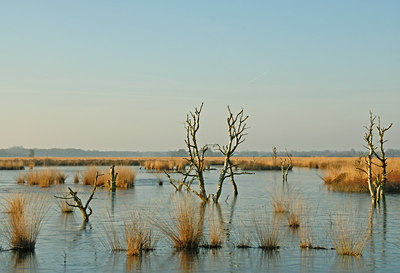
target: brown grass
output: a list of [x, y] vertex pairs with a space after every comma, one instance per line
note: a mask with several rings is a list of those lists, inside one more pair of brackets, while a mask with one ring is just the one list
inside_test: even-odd
[[[118, 174], [116, 183], [116, 187], [121, 188], [130, 188], [134, 186], [134, 182], [136, 174], [135, 169], [123, 166], [118, 166], [114, 169]], [[104, 186], [108, 187], [108, 181], [110, 178], [109, 170], [101, 170], [96, 168], [92, 166], [87, 169], [83, 174], [82, 184], [87, 185], [93, 185], [96, 177], [96, 172], [104, 174], [98, 177], [97, 184], [100, 186], [104, 185]]]
[[[323, 179], [330, 190], [336, 191], [353, 192], [369, 192], [366, 174], [361, 171], [356, 169], [356, 162], [358, 158], [347, 158], [345, 159], [337, 159], [325, 160], [325, 162], [331, 162], [331, 165], [324, 165], [325, 169], [325, 173]], [[400, 193], [400, 158], [388, 158], [388, 180], [385, 186], [385, 193]], [[379, 168], [375, 165], [372, 172], [379, 173]]]
[[202, 247], [207, 248], [221, 248], [223, 239], [223, 222], [219, 221], [218, 220], [218, 224], [214, 218], [213, 214], [210, 214], [209, 223], [208, 238], [208, 242], [203, 245], [202, 246]]
[[289, 191], [285, 191], [285, 189], [281, 189], [275, 188], [273, 192], [270, 196], [272, 203], [273, 209], [275, 213], [286, 213], [290, 211], [290, 206], [293, 201], [293, 196]]
[[304, 209], [304, 211], [302, 207], [303, 214], [301, 215], [300, 230], [299, 234], [300, 244], [300, 248], [313, 248], [313, 225], [310, 213], [310, 209], [308, 204], [307, 203]]
[[24, 168], [24, 161], [20, 159], [16, 158], [14, 159], [0, 159], [0, 170], [23, 170]]
[[255, 229], [255, 236], [256, 244], [257, 242], [259, 248], [266, 250], [275, 250], [279, 249], [279, 230], [277, 221], [271, 220], [269, 220], [267, 216], [265, 219], [257, 218], [253, 217], [253, 221]]
[[240, 229], [238, 238], [238, 242], [236, 246], [238, 248], [251, 248], [251, 242], [252, 234], [251, 230], [247, 229], [246, 231], [246, 226], [244, 221], [242, 220], [239, 225]]
[[79, 172], [75, 172], [74, 175], [74, 181], [73, 179], [74, 183], [74, 184], [78, 184], [80, 181], [80, 177], [79, 179], [80, 175]]
[[302, 210], [302, 201], [300, 197], [297, 201], [297, 208], [294, 206], [294, 202], [292, 202], [290, 206], [290, 210], [287, 216], [287, 220], [289, 227], [294, 228], [294, 229], [299, 228], [301, 224]]
[[31, 194], [28, 195], [24, 194], [17, 194], [7, 200], [7, 206], [9, 209], [9, 220], [6, 224], [6, 235], [8, 238], [12, 249], [20, 251], [33, 251], [35, 247], [38, 235], [47, 209], [45, 205], [45, 201], [43, 197], [38, 195], [34, 196]]
[[20, 184], [24, 184], [25, 182], [26, 177], [25, 173], [19, 173], [17, 177], [17, 183]]
[[140, 255], [144, 251], [149, 251], [154, 249], [154, 244], [155, 244], [152, 227], [149, 220], [145, 220], [143, 216], [142, 216], [137, 212], [133, 212], [130, 216], [128, 220], [124, 222], [125, 230], [125, 239], [127, 247], [127, 256], [136, 256]]
[[154, 223], [160, 230], [160, 231], [166, 235], [168, 239], [175, 248], [179, 249], [192, 250], [197, 250], [203, 238], [203, 220], [201, 216], [198, 208], [194, 205], [192, 201], [187, 199], [179, 203], [175, 204], [175, 209], [174, 214], [169, 221], [159, 220]]
[[335, 228], [332, 228], [329, 233], [329, 236], [334, 247], [339, 255], [348, 255], [357, 257], [361, 256], [367, 240], [367, 229], [362, 224], [358, 223], [356, 225], [356, 219], [355, 215], [351, 213], [349, 215], [345, 210], [341, 213], [335, 212], [336, 215], [334, 223], [331, 225]]
[[[56, 169], [42, 169], [44, 170], [33, 171], [29, 171], [26, 175], [26, 180], [28, 185], [39, 185], [39, 187], [49, 187], [54, 185], [63, 184], [65, 183], [66, 176], [63, 172], [55, 170]], [[19, 180], [16, 182], [20, 182]]]

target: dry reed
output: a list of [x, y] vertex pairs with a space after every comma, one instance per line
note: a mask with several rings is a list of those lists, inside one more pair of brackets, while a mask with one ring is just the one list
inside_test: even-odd
[[290, 208], [289, 214], [287, 216], [288, 226], [295, 229], [300, 227], [302, 214], [302, 201], [300, 197], [297, 201], [297, 209], [294, 205], [293, 202], [291, 203]]
[[279, 249], [279, 232], [278, 225], [277, 221], [271, 220], [269, 220], [267, 216], [266, 219], [255, 218], [254, 216], [253, 221], [255, 229], [255, 238], [259, 248], [266, 250], [275, 250]]
[[127, 256], [134, 256], [141, 255], [142, 251], [149, 251], [154, 249], [155, 242], [152, 227], [150, 221], [145, 219], [137, 212], [133, 212], [130, 216], [127, 221], [124, 222], [125, 230], [125, 239], [127, 247]]
[[192, 250], [196, 250], [199, 246], [202, 241], [203, 237], [203, 218], [200, 214], [200, 212], [193, 203], [189, 200], [185, 200], [180, 203], [176, 203], [175, 206], [174, 214], [169, 221], [161, 220], [155, 221], [154, 223], [160, 230], [163, 233], [167, 236], [167, 238], [175, 248], [179, 249]]
[[309, 206], [307, 203], [303, 211], [303, 209], [302, 208], [303, 214], [301, 215], [300, 230], [299, 234], [300, 244], [300, 248], [313, 248], [313, 227], [312, 220], [310, 214]]
[[[116, 187], [121, 188], [130, 188], [134, 186], [134, 182], [136, 175], [136, 173], [134, 169], [122, 166], [119, 166], [114, 169], [118, 174], [116, 183]], [[97, 183], [99, 187], [100, 186], [104, 185], [105, 187], [109, 186], [108, 182], [110, 179], [110, 175], [108, 171], [102, 171], [94, 167], [89, 167], [83, 174], [82, 184], [87, 185], [93, 185], [95, 180], [96, 174], [97, 172], [105, 174], [98, 177]]]
[[223, 239], [223, 222], [221, 221], [216, 222], [213, 215], [211, 214], [209, 219], [208, 242], [203, 245], [202, 246], [202, 247], [207, 248], [221, 248]]
[[20, 251], [33, 251], [35, 247], [37, 239], [45, 214], [47, 211], [46, 203], [43, 196], [28, 194], [24, 194], [20, 193], [8, 199], [7, 202], [9, 220], [6, 224], [5, 234], [9, 240], [12, 249]]
[[[53, 185], [64, 184], [66, 179], [66, 175], [63, 172], [52, 169], [42, 169], [44, 170], [32, 171], [28, 172], [26, 175], [26, 180], [28, 185], [39, 185], [39, 187], [49, 187]], [[18, 180], [17, 182], [22, 182]]]
[[363, 250], [366, 244], [368, 236], [366, 236], [367, 232], [366, 227], [359, 223], [356, 227], [355, 219], [357, 219], [353, 213], [349, 214], [344, 210], [341, 214], [335, 211], [335, 222], [331, 224], [332, 227], [329, 233], [329, 236], [334, 247], [339, 255], [347, 255], [354, 256], [358, 257], [362, 255]]
[[283, 188], [279, 190], [278, 188], [274, 188], [273, 192], [270, 196], [272, 203], [273, 209], [275, 213], [286, 213], [290, 211], [290, 205], [293, 201], [293, 195], [288, 191], [290, 190], [286, 190]]

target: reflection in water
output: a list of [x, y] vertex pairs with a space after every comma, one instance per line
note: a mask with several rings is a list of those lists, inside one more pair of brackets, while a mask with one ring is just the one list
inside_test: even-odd
[[111, 208], [111, 215], [114, 216], [114, 210], [116, 199], [116, 192], [110, 192]]
[[14, 268], [16, 272], [38, 272], [37, 260], [35, 254], [35, 252], [25, 251], [13, 251], [12, 254], [11, 258], [13, 262]]
[[262, 269], [268, 268], [275, 269], [279, 267], [280, 256], [279, 251], [265, 249], [261, 249], [259, 250], [260, 254], [260, 258], [257, 267], [260, 268], [264, 268]]
[[184, 250], [180, 251], [175, 251], [172, 256], [178, 256], [179, 260], [180, 258], [179, 271], [177, 272], [184, 272], [182, 273], [192, 272], [196, 272], [196, 265], [198, 261], [198, 251], [187, 251]]
[[367, 269], [364, 262], [363, 258], [345, 255], [337, 255], [334, 260], [333, 264], [331, 266], [330, 272], [367, 272]]

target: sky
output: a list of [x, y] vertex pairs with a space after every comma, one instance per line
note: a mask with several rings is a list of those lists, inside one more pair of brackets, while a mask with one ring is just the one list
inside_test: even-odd
[[227, 143], [227, 104], [235, 113], [243, 109], [248, 116], [248, 137], [238, 150], [270, 151], [274, 145], [280, 150], [363, 150], [364, 125], [368, 125], [369, 110], [380, 117], [384, 126], [393, 122], [393, 126], [387, 133], [387, 148], [400, 148], [400, 1], [341, 0], [335, 1], [239, 1], [233, 0], [205, 1], [64, 1], [53, 0], [49, 1], [0, 1], [0, 149], [18, 145], [30, 148], [76, 148], [96, 150], [162, 151], [184, 148], [186, 114], [204, 102], [198, 139], [200, 144]]

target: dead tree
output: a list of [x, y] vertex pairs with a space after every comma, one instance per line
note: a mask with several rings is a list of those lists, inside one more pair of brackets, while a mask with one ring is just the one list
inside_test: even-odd
[[75, 204], [72, 204], [67, 201], [65, 201], [68, 206], [74, 207], [78, 208], [81, 212], [83, 217], [84, 224], [88, 222], [89, 218], [92, 214], [93, 213], [92, 209], [89, 205], [89, 204], [93, 198], [95, 192], [98, 186], [97, 182], [98, 178], [101, 174], [100, 175], [97, 171], [96, 175], [95, 180], [91, 194], [88, 199], [85, 205], [83, 205], [83, 203], [77, 194], [78, 192], [73, 191], [69, 186], [68, 188], [69, 192], [68, 194], [69, 196], [60, 197], [56, 196], [54, 197], [67, 200], [73, 200]]
[[373, 153], [376, 158], [377, 158], [380, 163], [379, 167], [381, 168], [381, 175], [378, 174], [376, 179], [377, 183], [377, 185], [376, 194], [378, 199], [382, 198], [384, 194], [384, 187], [387, 181], [387, 158], [384, 149], [384, 144], [388, 140], [384, 140], [384, 136], [385, 132], [389, 130], [391, 128], [392, 124], [392, 123], [386, 127], [381, 127], [380, 117], [378, 117], [378, 124], [376, 127], [379, 137], [379, 155], [374, 148]]
[[111, 192], [115, 192], [116, 190], [116, 182], [118, 174], [119, 173], [115, 172], [115, 165], [113, 164], [110, 168], [110, 179], [107, 181], [109, 189]]
[[[378, 124], [376, 127], [379, 137], [379, 153], [375, 150], [378, 150], [373, 141], [373, 130], [375, 123], [376, 116], [374, 116], [370, 110], [370, 123], [368, 127], [366, 126], [367, 131], [364, 136], [364, 139], [367, 145], [363, 146], [369, 150], [369, 153], [366, 155], [362, 155], [365, 163], [365, 167], [362, 167], [361, 158], [357, 164], [357, 169], [367, 174], [367, 181], [371, 197], [373, 203], [378, 203], [384, 194], [384, 187], [387, 181], [387, 158], [384, 149], [384, 143], [388, 140], [384, 140], [384, 136], [385, 132], [391, 129], [392, 123], [386, 127], [382, 127], [380, 121], [380, 117], [378, 117]], [[376, 174], [373, 180], [373, 173], [372, 166], [377, 165], [381, 170], [381, 174]], [[380, 163], [379, 165], [373, 163], [373, 158], [376, 157]]]
[[[375, 203], [377, 198], [376, 193], [376, 185], [375, 181], [372, 180], [372, 161], [374, 154], [376, 148], [374, 147], [373, 138], [373, 130], [375, 123], [375, 119], [377, 118], [373, 115], [371, 111], [369, 112], [370, 116], [370, 123], [368, 127], [366, 125], [365, 127], [367, 131], [364, 136], [364, 141], [368, 144], [363, 146], [369, 150], [367, 151], [369, 151], [367, 155], [361, 154], [356, 167], [359, 170], [363, 172], [367, 175], [367, 181], [372, 203]], [[361, 158], [365, 158], [364, 159], [365, 166], [364, 167], [361, 161]]]
[[287, 149], [286, 152], [287, 158], [281, 158], [281, 164], [282, 178], [282, 182], [287, 182], [287, 178], [289, 170], [293, 169], [292, 168], [292, 155], [288, 153]]
[[227, 107], [229, 114], [227, 119], [229, 138], [228, 144], [221, 147], [220, 145], [216, 145], [221, 153], [225, 156], [224, 164], [219, 177], [217, 190], [213, 198], [213, 202], [217, 203], [222, 191], [222, 188], [224, 180], [229, 177], [231, 181], [233, 187], [234, 195], [238, 195], [237, 185], [236, 185], [234, 177], [235, 175], [250, 174], [245, 172], [234, 172], [234, 165], [231, 160], [231, 158], [239, 145], [245, 141], [247, 126], [246, 121], [249, 117], [244, 115], [243, 109], [234, 116], [230, 109], [228, 105]]
[[[197, 134], [199, 129], [200, 121], [200, 116], [202, 109], [204, 103], [202, 103], [199, 109], [195, 107], [195, 112], [187, 115], [185, 127], [186, 131], [186, 137], [185, 141], [188, 153], [188, 157], [186, 159], [189, 165], [187, 169], [183, 170], [178, 170], [175, 172], [182, 174], [184, 177], [182, 181], [178, 181], [171, 178], [169, 174], [167, 175], [171, 184], [178, 190], [182, 187], [184, 187], [188, 190], [194, 193], [203, 201], [208, 201], [209, 197], [206, 192], [203, 173], [204, 167], [204, 161], [205, 153], [208, 149], [208, 146], [199, 147], [197, 143]], [[199, 191], [194, 190], [191, 188], [191, 184], [197, 178], [199, 186]]]
[[277, 148], [274, 146], [272, 149], [272, 157], [274, 167], [276, 165], [277, 153]]

